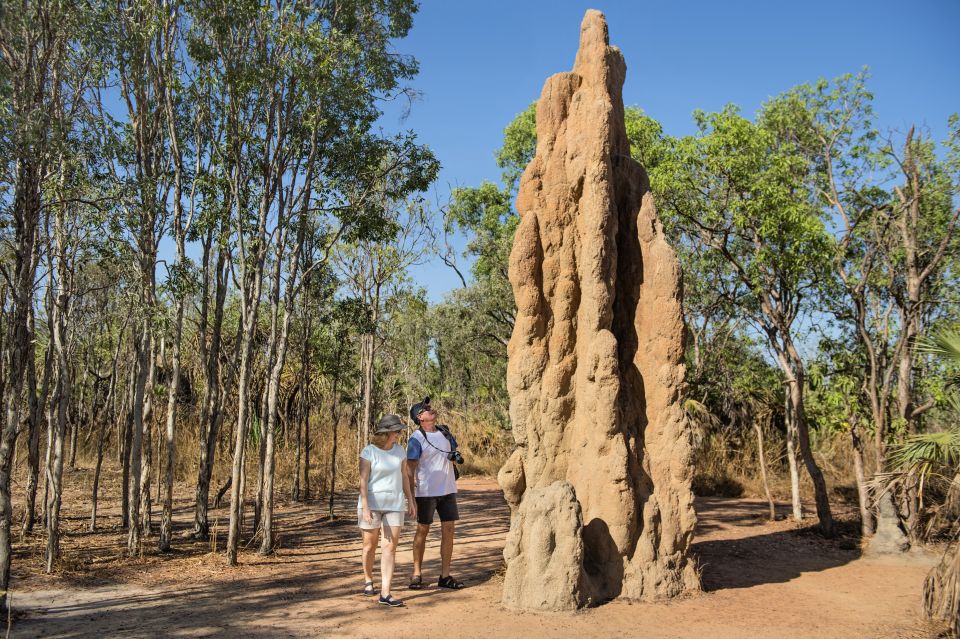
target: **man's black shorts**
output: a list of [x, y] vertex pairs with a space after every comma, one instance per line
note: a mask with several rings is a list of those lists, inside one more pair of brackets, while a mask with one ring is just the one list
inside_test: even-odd
[[417, 507], [417, 522], [420, 524], [432, 524], [435, 510], [439, 517], [441, 522], [451, 521], [455, 521], [459, 519], [458, 507], [456, 497], [456, 492], [438, 497], [416, 497]]

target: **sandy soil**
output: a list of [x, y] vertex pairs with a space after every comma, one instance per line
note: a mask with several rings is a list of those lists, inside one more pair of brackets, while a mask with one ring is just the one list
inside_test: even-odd
[[[362, 581], [359, 565], [359, 535], [352, 518], [323, 522], [321, 503], [283, 504], [278, 509], [280, 546], [272, 557], [260, 557], [251, 548], [241, 556], [242, 566], [229, 569], [221, 552], [210, 552], [211, 545], [178, 540], [177, 551], [161, 556], [151, 550], [139, 561], [124, 560], [116, 510], [107, 510], [103, 533], [81, 533], [87, 522], [80, 509], [67, 515], [64, 560], [55, 576], [41, 573], [41, 536], [17, 544], [12, 602], [19, 612], [10, 637], [529, 637], [611, 636], [740, 638], [927, 637], [933, 631], [920, 620], [921, 583], [935, 557], [922, 552], [885, 560], [863, 559], [850, 537], [827, 541], [789, 521], [766, 522], [764, 503], [741, 499], [700, 499], [697, 504], [700, 521], [695, 549], [701, 565], [705, 592], [664, 603], [615, 602], [574, 614], [537, 614], [506, 611], [499, 603], [503, 546], [509, 512], [493, 480], [467, 479], [460, 481], [462, 522], [458, 530], [454, 573], [469, 585], [459, 593], [435, 589], [439, 538], [431, 538], [424, 574], [435, 586], [419, 592], [405, 590], [411, 563], [412, 526], [404, 530], [394, 594], [407, 602], [405, 609], [388, 609], [358, 594]], [[178, 499], [177, 528], [186, 530], [191, 517], [187, 489]], [[222, 509], [217, 541], [222, 549], [225, 527]], [[338, 507], [346, 515], [355, 501], [345, 497]]]

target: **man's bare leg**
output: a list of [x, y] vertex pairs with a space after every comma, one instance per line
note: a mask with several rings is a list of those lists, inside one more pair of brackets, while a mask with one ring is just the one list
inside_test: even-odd
[[418, 522], [413, 544], [413, 576], [416, 577], [422, 575], [422, 563], [425, 550], [426, 542], [430, 527], [430, 524], [423, 524]]
[[456, 521], [446, 521], [441, 523], [441, 578], [449, 576], [453, 550], [455, 526]]

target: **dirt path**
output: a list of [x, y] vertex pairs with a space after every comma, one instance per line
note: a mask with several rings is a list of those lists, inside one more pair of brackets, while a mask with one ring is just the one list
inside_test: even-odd
[[[885, 561], [861, 559], [857, 550], [841, 548], [842, 542], [823, 540], [785, 521], [770, 523], [763, 521], [764, 505], [750, 500], [707, 499], [698, 501], [700, 524], [695, 550], [701, 561], [705, 593], [670, 602], [653, 604], [612, 603], [575, 614], [540, 614], [508, 612], [499, 605], [501, 554], [509, 513], [495, 484], [488, 480], [465, 480], [461, 482], [461, 514], [454, 573], [470, 585], [465, 591], [405, 591], [411, 560], [412, 526], [405, 529], [399, 558], [396, 595], [408, 602], [405, 609], [387, 609], [356, 593], [362, 581], [359, 570], [359, 538], [353, 520], [319, 523], [320, 503], [284, 506], [279, 514], [282, 547], [270, 559], [246, 552], [241, 568], [229, 569], [221, 556], [196, 543], [166, 557], [152, 556], [133, 566], [120, 558], [120, 532], [99, 535], [76, 548], [81, 559], [54, 578], [27, 571], [16, 576], [13, 604], [22, 614], [10, 636], [20, 637], [527, 637], [612, 636], [737, 638], [742, 637], [926, 637], [929, 632], [919, 618], [920, 588], [933, 558], [921, 554]], [[431, 539], [424, 578], [437, 578], [438, 539]], [[190, 516], [185, 503], [177, 521], [185, 528]], [[30, 562], [35, 550], [20, 548], [20, 561]]]

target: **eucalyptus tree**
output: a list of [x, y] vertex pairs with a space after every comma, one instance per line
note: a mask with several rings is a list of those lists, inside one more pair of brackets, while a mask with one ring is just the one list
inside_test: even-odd
[[[183, 60], [178, 53], [182, 45], [181, 28], [182, 4], [172, 1], [161, 16], [156, 36], [163, 52], [157, 72], [157, 91], [162, 102], [173, 172], [172, 213], [172, 229], [176, 250], [176, 262], [169, 272], [167, 284], [173, 296], [174, 311], [172, 357], [166, 410], [163, 510], [158, 548], [163, 552], [170, 549], [172, 534], [173, 487], [176, 458], [176, 414], [181, 372], [181, 350], [183, 337], [185, 306], [195, 280], [191, 261], [186, 254], [186, 243], [196, 214], [197, 190], [193, 181], [198, 175], [209, 173], [210, 152], [205, 136], [208, 132], [206, 102], [200, 94], [204, 88], [191, 83]], [[191, 152], [195, 160], [191, 171], [188, 163]], [[186, 139], [180, 132], [184, 129], [192, 134]]]
[[[223, 132], [218, 169], [229, 194], [234, 263], [241, 310], [240, 359], [237, 386], [237, 423], [231, 482], [230, 527], [226, 553], [231, 564], [237, 563], [244, 464], [249, 426], [255, 335], [272, 237], [288, 228], [308, 230], [307, 217], [321, 218], [313, 226], [326, 232], [331, 246], [344, 234], [369, 232], [380, 216], [370, 196], [348, 197], [357, 193], [373, 193], [387, 173], [391, 187], [403, 193], [429, 184], [424, 168], [433, 158], [406, 138], [393, 142], [369, 133], [379, 114], [377, 99], [398, 90], [400, 81], [411, 76], [417, 67], [411, 59], [393, 53], [390, 41], [407, 33], [415, 6], [410, 0], [329, 4], [301, 2], [269, 4], [224, 2], [194, 6], [190, 52], [199, 70], [216, 86], [217, 105], [212, 109]], [[271, 547], [272, 486], [264, 486], [262, 551]], [[270, 378], [284, 367], [280, 360], [283, 323], [290, 323], [287, 307], [271, 354], [266, 359]], [[263, 477], [272, 484], [271, 431], [268, 427]], [[295, 292], [297, 274], [288, 272], [283, 291]], [[295, 269], [300, 261], [273, 255]], [[397, 158], [385, 172], [388, 158]]]
[[382, 331], [384, 339], [379, 377], [384, 391], [382, 405], [384, 410], [401, 415], [405, 414], [408, 407], [426, 395], [438, 395], [439, 388], [433, 384], [435, 367], [431, 352], [433, 328], [430, 306], [425, 289], [407, 279], [396, 286], [396, 292], [386, 299], [382, 321]]
[[[84, 408], [79, 405], [74, 408], [75, 368], [75, 345], [81, 324], [75, 316], [76, 308], [88, 292], [89, 282], [83, 273], [93, 257], [92, 245], [102, 223], [99, 215], [90, 215], [86, 205], [80, 203], [90, 191], [87, 176], [94, 173], [95, 160], [87, 164], [80, 153], [72, 162], [61, 155], [57, 170], [57, 182], [50, 190], [55, 201], [49, 206], [45, 226], [46, 234], [49, 239], [47, 268], [50, 305], [50, 342], [52, 369], [54, 373], [53, 393], [48, 410], [48, 454], [45, 472], [49, 492], [45, 504], [45, 524], [47, 532], [46, 571], [50, 573], [59, 556], [60, 516], [65, 441], [68, 424], [68, 411], [74, 414], [74, 423]], [[79, 146], [78, 141], [71, 138], [71, 142]], [[79, 423], [75, 423], [74, 429], [79, 429]]]
[[817, 198], [824, 208], [824, 218], [834, 237], [834, 268], [840, 296], [825, 290], [824, 297], [864, 351], [865, 373], [861, 384], [870, 408], [874, 429], [877, 470], [884, 469], [891, 426], [891, 403], [894, 399], [900, 427], [915, 433], [917, 419], [934, 405], [929, 398], [918, 398], [914, 377], [916, 354], [909, 346], [925, 325], [939, 314], [950, 286], [948, 260], [958, 246], [956, 227], [959, 210], [953, 202], [958, 192], [955, 170], [951, 179], [951, 164], [957, 164], [957, 124], [955, 119], [941, 158], [930, 141], [917, 138], [913, 128], [898, 142], [882, 137], [875, 124], [866, 71], [827, 82], [798, 86], [780, 98], [774, 108], [781, 127], [812, 160]]
[[[823, 208], [822, 217], [832, 236], [833, 278], [826, 281], [821, 297], [839, 321], [840, 330], [851, 337], [862, 352], [859, 387], [869, 411], [874, 440], [876, 472], [886, 470], [886, 453], [894, 430], [917, 433], [919, 418], [934, 406], [934, 395], [927, 395], [917, 380], [918, 355], [911, 345], [918, 335], [944, 314], [955, 276], [951, 276], [950, 258], [960, 247], [957, 232], [957, 122], [953, 120], [941, 154], [932, 142], [915, 134], [913, 127], [897, 142], [892, 134], [884, 138], [877, 129], [865, 72], [796, 87], [770, 104], [770, 119], [810, 160], [816, 202]], [[850, 402], [847, 420], [855, 451], [862, 451], [861, 426], [855, 407], [859, 402]], [[915, 535], [917, 517], [915, 486], [905, 495], [909, 530]], [[865, 531], [871, 531], [869, 510], [863, 507]]]
[[430, 237], [425, 211], [420, 201], [398, 203], [392, 208], [395, 216], [387, 232], [378, 237], [345, 244], [337, 255], [337, 270], [351, 295], [361, 300], [368, 310], [369, 330], [361, 336], [362, 421], [358, 437], [367, 440], [374, 417], [375, 405], [375, 368], [379, 349], [383, 341], [381, 326], [386, 300], [402, 286], [407, 270], [424, 259], [428, 249]]
[[[339, 414], [339, 384], [349, 365], [348, 357], [352, 344], [349, 335], [350, 324], [345, 322], [356, 316], [355, 307], [346, 313], [337, 312], [347, 301], [335, 302], [333, 298], [338, 288], [337, 280], [328, 266], [311, 270], [305, 269], [298, 308], [300, 316], [300, 357], [297, 387], [291, 395], [296, 397], [298, 405], [295, 463], [292, 491], [294, 500], [309, 500], [311, 493], [310, 469], [312, 445], [311, 420], [315, 407], [322, 400], [324, 376], [328, 379], [331, 390], [331, 414], [333, 418], [333, 449], [337, 447], [337, 421]], [[312, 238], [306, 242], [302, 258], [306, 262], [313, 262], [316, 254], [316, 245]]]
[[30, 368], [32, 332], [31, 308], [34, 298], [35, 277], [39, 256], [37, 235], [44, 207], [51, 203], [47, 186], [55, 179], [58, 154], [65, 151], [63, 133], [71, 128], [70, 121], [62, 121], [62, 105], [72, 103], [70, 80], [82, 75], [86, 65], [76, 63], [85, 49], [77, 46], [86, 15], [63, 3], [35, 0], [0, 5], [0, 155], [3, 159], [0, 171], [0, 232], [9, 251], [0, 264], [5, 290], [10, 300], [4, 324], [2, 380], [3, 421], [0, 437], [0, 609], [6, 609], [10, 574], [12, 515], [10, 496], [10, 477], [14, 446], [23, 406], [24, 381]]
[[[194, 230], [201, 243], [200, 307], [196, 327], [199, 362], [202, 368], [203, 392], [199, 412], [198, 465], [195, 497], [193, 537], [206, 540], [209, 534], [209, 490], [216, 453], [216, 445], [225, 416], [226, 404], [236, 378], [239, 340], [234, 340], [234, 348], [224, 353], [224, 331], [225, 310], [232, 260], [228, 239], [230, 224], [230, 192], [221, 186], [223, 179], [216, 162], [222, 161], [222, 155], [213, 151], [221, 147], [222, 127], [213, 127], [212, 135], [205, 136], [210, 146], [207, 154], [211, 159], [209, 169], [195, 176], [194, 184], [199, 202], [198, 215], [194, 222]], [[201, 109], [210, 114], [210, 101], [208, 97]], [[220, 360], [227, 361], [225, 376]]]
[[761, 110], [755, 123], [741, 116], [735, 107], [730, 106], [715, 114], [695, 113], [699, 135], [677, 139], [651, 179], [662, 211], [690, 242], [710, 249], [731, 268], [747, 293], [738, 306], [765, 338], [778, 363], [787, 385], [788, 423], [796, 433], [803, 461], [813, 482], [821, 531], [828, 536], [833, 534], [833, 522], [825, 480], [811, 449], [804, 403], [807, 370], [798, 343], [801, 321], [829, 267], [829, 239], [809, 192], [807, 160], [790, 140], [784, 138], [769, 120], [769, 109]]
[[173, 185], [165, 99], [172, 57], [179, 51], [163, 37], [169, 27], [171, 6], [142, 0], [121, 1], [113, 11], [105, 9], [107, 41], [111, 46], [108, 53], [124, 118], [121, 125], [111, 112], [112, 84], [97, 92], [99, 115], [104, 124], [102, 146], [110, 151], [109, 173], [116, 186], [118, 211], [113, 230], [123, 239], [136, 269], [139, 286], [139, 326], [135, 336], [135, 367], [129, 454], [130, 466], [128, 551], [132, 556], [140, 553], [144, 528], [150, 521], [151, 432], [152, 391], [155, 374], [154, 318], [157, 302], [157, 257], [159, 244], [169, 217], [167, 207]]
[[[334, 505], [340, 440], [339, 436], [343, 388], [350, 375], [357, 373], [356, 358], [351, 357], [354, 341], [350, 336], [366, 334], [372, 330], [369, 308], [358, 298], [346, 297], [332, 301], [328, 306], [317, 332], [317, 356], [315, 361], [320, 373], [328, 379], [330, 391], [328, 415], [332, 428], [331, 448], [328, 469], [328, 517], [332, 520], [334, 516]], [[308, 477], [309, 457], [305, 455], [303, 476], [305, 489], [309, 488]], [[309, 421], [305, 420], [304, 426], [308, 427]], [[304, 435], [310, 435], [308, 429]]]
[[[105, 448], [111, 432], [110, 425], [123, 418], [118, 398], [125, 388], [120, 378], [123, 374], [123, 363], [121, 357], [129, 343], [127, 332], [136, 298], [129, 290], [129, 284], [123, 281], [124, 269], [109, 259], [102, 259], [84, 270], [88, 273], [94, 273], [99, 285], [93, 287], [90, 304], [101, 312], [92, 318], [96, 326], [91, 326], [87, 334], [89, 356], [88, 365], [94, 378], [92, 420], [91, 427], [97, 431], [94, 472], [91, 490], [91, 503], [89, 531], [95, 532], [97, 525], [99, 490]], [[123, 444], [118, 428], [117, 449]], [[104, 382], [107, 386], [105, 393], [97, 390]]]

